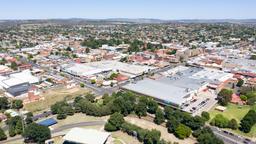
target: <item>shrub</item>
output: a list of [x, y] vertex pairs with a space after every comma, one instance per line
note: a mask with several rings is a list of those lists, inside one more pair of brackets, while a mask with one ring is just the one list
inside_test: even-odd
[[182, 139], [186, 138], [190, 136], [192, 132], [190, 128], [185, 125], [181, 124], [180, 123], [176, 129], [175, 128], [175, 133], [174, 133], [178, 138]]

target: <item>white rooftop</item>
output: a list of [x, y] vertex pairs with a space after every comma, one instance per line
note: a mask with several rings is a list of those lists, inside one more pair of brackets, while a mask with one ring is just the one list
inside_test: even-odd
[[132, 91], [158, 99], [164, 101], [165, 103], [174, 104], [179, 106], [186, 102], [189, 97], [191, 93], [195, 92], [195, 90], [193, 90], [176, 86], [175, 85], [167, 84], [161, 81], [154, 80], [148, 79], [146, 78], [145, 80], [139, 81], [135, 83], [131, 83], [124, 86], [122, 88]]
[[124, 63], [117, 61], [113, 61], [109, 60], [111, 61], [101, 61], [88, 63], [82, 64], [75, 64], [63, 65], [64, 68], [67, 72], [82, 76], [86, 76], [96, 74], [105, 71], [115, 70], [119, 70], [121, 73], [134, 76], [142, 74], [143, 72], [147, 72], [149, 70], [155, 69], [155, 67], [153, 67], [141, 65], [130, 64]]
[[16, 78], [26, 82], [29, 82], [30, 84], [37, 83], [39, 82], [39, 78], [32, 75], [30, 70], [24, 70], [24, 71], [17, 73], [11, 74], [10, 77]]
[[15, 78], [1, 77], [0, 86], [6, 88], [7, 88], [17, 85], [22, 84], [27, 82], [20, 79]]
[[77, 128], [73, 128], [62, 138], [66, 141], [77, 143], [86, 144], [104, 144], [106, 140], [107, 140], [110, 135], [110, 133], [98, 131], [99, 130], [89, 129]]

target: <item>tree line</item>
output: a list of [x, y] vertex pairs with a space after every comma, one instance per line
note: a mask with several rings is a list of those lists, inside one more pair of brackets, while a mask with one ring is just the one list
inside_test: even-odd
[[[154, 123], [158, 124], [162, 124], [167, 121], [166, 126], [169, 133], [173, 133], [177, 138], [183, 139], [188, 137], [195, 131], [201, 130], [204, 128], [205, 122], [209, 120], [210, 116], [207, 112], [203, 112], [201, 116], [197, 116], [193, 117], [189, 113], [183, 112], [177, 109], [175, 109], [169, 106], [164, 107], [164, 110], [161, 109], [156, 101], [150, 98], [142, 96], [138, 96], [133, 93], [129, 92], [118, 92], [111, 95], [112, 96], [105, 94], [102, 98], [102, 103], [99, 104], [94, 98], [96, 98], [90, 94], [83, 96], [76, 97], [73, 103], [69, 104], [65, 102], [59, 102], [55, 104], [51, 107], [52, 113], [57, 114], [57, 118], [63, 117], [59, 115], [65, 115], [64, 118], [74, 112], [81, 112], [93, 116], [103, 116], [110, 115], [116, 113], [126, 116], [132, 113], [136, 114], [139, 118], [145, 116], [149, 113], [154, 115]], [[107, 123], [105, 127], [109, 130], [118, 130], [121, 128], [119, 126], [111, 125], [111, 123]]]

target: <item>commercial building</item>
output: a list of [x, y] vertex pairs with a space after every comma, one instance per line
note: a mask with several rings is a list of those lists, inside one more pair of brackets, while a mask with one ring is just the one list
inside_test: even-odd
[[40, 82], [38, 81], [40, 80], [36, 77], [32, 75], [30, 71], [26, 70], [19, 73], [15, 73], [8, 76], [0, 76], [0, 88], [5, 90], [5, 91], [13, 96], [18, 96], [22, 94], [27, 93], [31, 85], [32, 84]]
[[161, 81], [148, 79], [144, 79], [144, 80], [129, 84], [122, 87], [123, 89], [131, 91], [142, 95], [149, 96], [153, 98], [160, 103], [164, 105], [172, 105], [178, 107], [190, 100], [192, 99], [192, 94], [193, 96], [194, 91], [190, 90], [187, 88], [178, 87], [176, 86], [167, 84]]
[[74, 128], [73, 128], [62, 138], [64, 139], [64, 143], [70, 143], [87, 144], [106, 144], [108, 140], [109, 136], [110, 138], [110, 133], [98, 131], [93, 129]]
[[135, 77], [142, 74], [150, 71], [151, 70], [155, 69], [155, 67], [146, 66], [142, 65], [137, 65], [119, 62], [120, 61], [114, 61], [110, 60], [108, 61], [101, 61], [88, 63], [82, 64], [73, 63], [73, 64], [64, 65], [62, 66], [62, 70], [73, 75], [79, 76], [82, 77], [86, 77], [100, 73], [104, 72], [113, 71], [117, 71], [122, 74], [131, 77]]
[[174, 68], [162, 73], [162, 77], [154, 80], [152, 79], [146, 79], [129, 84], [122, 87], [122, 89], [127, 90], [143, 95], [148, 96], [153, 98], [160, 103], [166, 105], [170, 105], [176, 107], [180, 107], [183, 105], [188, 103], [195, 98], [196, 98], [198, 93], [208, 88], [216, 89], [226, 81], [234, 76], [233, 74], [227, 73], [214, 69], [210, 69], [191, 67], [177, 66], [179, 67]]

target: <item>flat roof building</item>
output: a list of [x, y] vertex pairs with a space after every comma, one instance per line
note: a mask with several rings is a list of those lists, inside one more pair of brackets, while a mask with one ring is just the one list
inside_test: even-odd
[[0, 88], [5, 90], [10, 94], [13, 96], [17, 96], [25, 93], [29, 91], [28, 90], [31, 84], [33, 84], [39, 82], [39, 79], [31, 74], [31, 72], [27, 70], [26, 70], [19, 73], [15, 73], [8, 76], [0, 76]]
[[153, 98], [160, 103], [166, 105], [171, 105], [177, 107], [179, 107], [193, 99], [194, 96], [197, 96], [197, 93], [205, 89], [211, 85], [215, 85], [217, 87], [227, 80], [233, 77], [233, 74], [223, 72], [218, 70], [212, 69], [206, 69], [202, 68], [190, 67], [179, 66], [162, 73], [163, 77], [161, 77], [155, 80], [149, 79], [147, 78], [143, 80], [128, 84], [121, 88], [127, 90], [143, 95], [148, 96]]
[[106, 144], [107, 141], [110, 135], [110, 133], [98, 131], [99, 130], [89, 129], [77, 128], [73, 128], [62, 138], [64, 139], [64, 143], [71, 143], [88, 144]]
[[140, 94], [152, 97], [160, 103], [164, 104], [165, 105], [169, 105], [180, 106], [188, 101], [192, 99], [192, 95], [194, 91], [189, 89], [167, 84], [160, 81], [153, 80], [149, 79], [144, 79], [144, 80], [129, 84], [122, 87], [124, 89]]
[[151, 70], [155, 69], [155, 67], [140, 65], [139, 65], [124, 63], [117, 61], [110, 60], [108, 61], [101, 61], [88, 63], [82, 64], [72, 63], [74, 64], [67, 64], [62, 66], [62, 70], [71, 74], [79, 76], [84, 77], [100, 73], [106, 71], [118, 71], [122, 74], [132, 77], [134, 77], [142, 74]]

